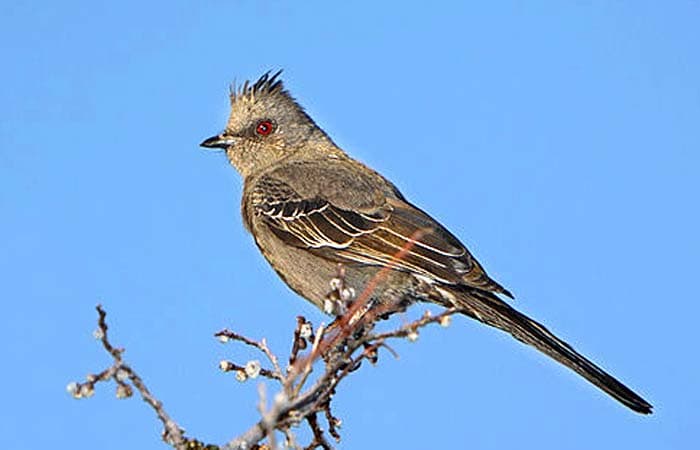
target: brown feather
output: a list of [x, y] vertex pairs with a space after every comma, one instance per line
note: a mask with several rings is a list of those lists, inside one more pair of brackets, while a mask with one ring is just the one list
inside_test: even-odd
[[[329, 200], [318, 197], [303, 198], [289, 186], [279, 180], [267, 176], [260, 180], [253, 191], [253, 205], [257, 214], [263, 215], [271, 230], [282, 240], [290, 245], [305, 248], [331, 261], [349, 264], [359, 263], [383, 266], [390, 262], [402, 248], [410, 247], [402, 258], [394, 263], [397, 269], [416, 274], [430, 280], [451, 284], [460, 284], [513, 297], [509, 292], [488, 276], [483, 268], [461, 243], [443, 227], [424, 212], [403, 200], [390, 197], [385, 204], [371, 211], [359, 212], [335, 207]], [[420, 237], [412, 239], [420, 229]]]

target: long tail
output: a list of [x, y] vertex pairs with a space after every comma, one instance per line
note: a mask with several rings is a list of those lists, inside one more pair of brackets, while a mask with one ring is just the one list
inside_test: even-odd
[[519, 340], [532, 346], [573, 370], [617, 400], [634, 411], [643, 414], [652, 414], [652, 406], [637, 394], [573, 349], [570, 345], [558, 338], [543, 326], [519, 312], [491, 293], [462, 286], [450, 289], [455, 295], [458, 306], [464, 309], [463, 313], [482, 322], [507, 332]]

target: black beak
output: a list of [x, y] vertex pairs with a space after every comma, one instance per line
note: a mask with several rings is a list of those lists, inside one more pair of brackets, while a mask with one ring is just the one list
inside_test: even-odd
[[215, 148], [226, 149], [231, 146], [234, 145], [236, 140], [235, 137], [222, 134], [205, 139], [203, 142], [199, 143], [201, 147], [210, 148]]

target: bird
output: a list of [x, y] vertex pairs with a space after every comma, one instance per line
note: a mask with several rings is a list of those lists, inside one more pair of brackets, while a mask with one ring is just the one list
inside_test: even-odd
[[224, 150], [229, 162], [243, 177], [241, 208], [243, 222], [265, 259], [291, 289], [321, 309], [327, 308], [329, 281], [335, 279], [340, 264], [344, 268], [344, 285], [358, 292], [375, 280], [372, 296], [374, 301], [407, 304], [427, 302], [458, 309], [461, 314], [508, 333], [518, 340], [531, 346], [569, 368], [633, 411], [643, 414], [652, 414], [652, 405], [539, 323], [512, 307], [504, 298], [513, 298], [512, 293], [493, 279], [459, 239], [432, 217], [409, 201], [393, 183], [376, 171], [348, 155], [314, 121], [284, 86], [280, 72], [268, 71], [256, 80], [232, 86], [229, 95], [231, 111], [224, 131], [201, 142], [201, 147]]

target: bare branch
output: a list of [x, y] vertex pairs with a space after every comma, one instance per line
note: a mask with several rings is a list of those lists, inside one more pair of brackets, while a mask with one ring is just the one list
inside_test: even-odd
[[[310, 322], [301, 316], [297, 317], [286, 372], [281, 369], [278, 358], [269, 348], [264, 338], [258, 341], [227, 329], [219, 331], [214, 335], [222, 342], [239, 342], [261, 352], [272, 368], [264, 368], [257, 359], [240, 364], [227, 360], [219, 362], [223, 372], [234, 372], [239, 382], [260, 376], [279, 384], [280, 389], [273, 396], [264, 383], [258, 384], [260, 421], [221, 447], [186, 438], [182, 429], [169, 416], [158, 399], [153, 396], [137, 373], [123, 361], [124, 350], [114, 347], [107, 338], [106, 313], [98, 306], [98, 329], [95, 334], [114, 361], [113, 365], [95, 375], [89, 375], [85, 384], [71, 383], [68, 390], [77, 398], [90, 397], [94, 392], [95, 383], [112, 380], [117, 383], [117, 397], [131, 397], [134, 388], [156, 413], [164, 427], [163, 440], [177, 449], [200, 450], [224, 449], [229, 450], [248, 450], [276, 448], [277, 433], [282, 433], [286, 446], [300, 449], [292, 430], [304, 422], [309, 426], [313, 439], [304, 449], [332, 449], [326, 433], [338, 443], [341, 438], [339, 430], [342, 421], [333, 415], [331, 408], [333, 398], [340, 383], [367, 360], [372, 364], [378, 363], [380, 350], [384, 349], [395, 357], [399, 356], [386, 342], [391, 339], [405, 339], [415, 341], [421, 328], [436, 323], [447, 326], [452, 315], [460, 311], [454, 307], [434, 316], [428, 311], [420, 318], [390, 331], [374, 332], [375, 327], [380, 320], [405, 309], [407, 305], [386, 300], [381, 302], [373, 298], [373, 292], [397, 260], [401, 258], [425, 231], [421, 230], [416, 233], [387, 266], [381, 269], [356, 299], [354, 291], [346, 286], [344, 268], [339, 265], [337, 277], [331, 281], [331, 291], [328, 295], [328, 308], [339, 314], [329, 326], [320, 325], [315, 331]], [[327, 432], [320, 423], [321, 419], [326, 420]]]
[[69, 389], [75, 398], [83, 398], [92, 396], [97, 383], [112, 380], [117, 384], [117, 398], [129, 398], [133, 393], [132, 385], [139, 392], [143, 400], [152, 408], [163, 425], [162, 439], [167, 443], [178, 449], [188, 449], [188, 441], [184, 436], [184, 431], [168, 414], [165, 410], [162, 403], [153, 395], [139, 375], [128, 365], [123, 360], [124, 349], [117, 348], [110, 343], [108, 336], [108, 326], [106, 322], [106, 313], [101, 305], [97, 305], [98, 317], [98, 328], [94, 334], [101, 342], [106, 351], [115, 359], [113, 365], [96, 375], [89, 375], [85, 383], [70, 383]]

